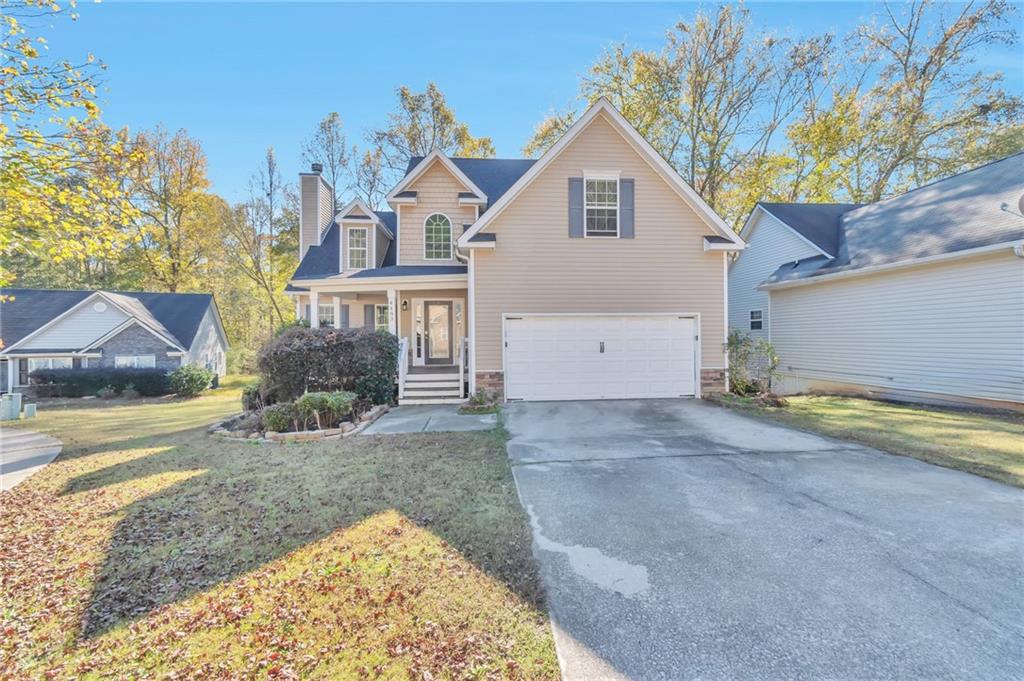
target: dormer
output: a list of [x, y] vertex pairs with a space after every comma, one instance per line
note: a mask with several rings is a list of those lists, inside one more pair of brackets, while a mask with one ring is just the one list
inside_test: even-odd
[[439, 150], [434, 150], [425, 157], [414, 161], [406, 175], [388, 195], [387, 200], [396, 212], [399, 226], [399, 244], [397, 265], [441, 265], [458, 264], [454, 245], [466, 226], [474, 223], [488, 203], [488, 195], [464, 173], [455, 162]]
[[338, 211], [335, 220], [339, 227], [339, 271], [343, 274], [382, 266], [389, 247], [396, 237], [381, 217], [360, 199], [355, 199]]

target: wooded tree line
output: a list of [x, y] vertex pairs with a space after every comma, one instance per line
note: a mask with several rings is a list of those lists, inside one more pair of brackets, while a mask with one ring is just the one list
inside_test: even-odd
[[[1010, 22], [1015, 8], [999, 0], [965, 6], [917, 4], [886, 8], [880, 21], [856, 27], [848, 36], [774, 37], [756, 29], [743, 5], [724, 5], [675, 24], [661, 50], [640, 50], [621, 44], [602, 54], [580, 82], [580, 109], [552, 114], [541, 123], [523, 151], [537, 156], [570, 125], [583, 105], [603, 96], [608, 98], [725, 218], [738, 225], [755, 200], [870, 201], [1024, 148], [1021, 99], [1004, 91], [1002, 75], [974, 69], [973, 62], [990, 45], [1017, 41]], [[294, 317], [283, 288], [297, 264], [298, 200], [295, 184], [282, 178], [274, 148], [266, 149], [250, 177], [246, 199], [232, 204], [213, 192], [201, 143], [183, 130], [113, 130], [103, 124], [95, 94], [103, 68], [91, 55], [78, 64], [49, 57], [41, 33], [47, 21], [74, 18], [69, 9], [49, 0], [2, 0], [0, 131], [0, 284], [34, 287], [214, 292], [232, 345], [231, 369], [251, 366], [256, 349], [273, 330]], [[476, 137], [455, 115], [439, 88], [431, 82], [422, 93], [400, 86], [394, 111], [353, 143], [338, 112], [330, 113], [314, 126], [301, 151], [303, 165], [320, 162], [340, 204], [355, 194], [378, 208], [412, 156], [423, 156], [438, 147], [450, 155], [489, 157], [496, 153], [490, 137]]]

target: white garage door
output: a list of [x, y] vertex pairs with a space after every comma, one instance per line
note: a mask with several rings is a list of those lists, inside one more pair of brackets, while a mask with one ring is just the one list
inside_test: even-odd
[[507, 316], [504, 321], [505, 347], [505, 388], [507, 399], [540, 400], [574, 400], [695, 396], [697, 326], [695, 317], [665, 315], [537, 315]]

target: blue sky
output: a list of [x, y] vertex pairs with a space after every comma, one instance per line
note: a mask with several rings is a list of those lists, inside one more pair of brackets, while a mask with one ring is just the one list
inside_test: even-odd
[[[430, 80], [437, 82], [460, 118], [468, 122], [474, 134], [492, 136], [499, 156], [517, 156], [539, 120], [553, 107], [562, 108], [574, 98], [579, 77], [603, 50], [617, 41], [650, 48], [662, 46], [665, 32], [678, 18], [692, 15], [695, 3], [623, 4], [238, 4], [82, 2], [77, 23], [60, 21], [46, 33], [53, 56], [75, 58], [91, 52], [108, 65], [101, 100], [107, 124], [139, 130], [162, 122], [171, 130], [183, 128], [203, 142], [214, 190], [233, 202], [245, 198], [248, 179], [268, 145], [276, 148], [285, 179], [292, 182], [301, 168], [300, 145], [318, 119], [331, 110], [340, 112], [352, 142], [362, 142], [364, 131], [382, 124], [395, 102], [394, 90], [403, 83], [419, 90]], [[775, 3], [749, 3], [756, 25], [783, 35], [845, 31], [879, 9], [872, 3]], [[990, 50], [982, 67], [1006, 71], [1015, 90], [1023, 91], [1021, 48]]]

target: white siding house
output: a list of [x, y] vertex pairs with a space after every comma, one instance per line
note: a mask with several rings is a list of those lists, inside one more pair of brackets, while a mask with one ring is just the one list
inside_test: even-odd
[[[769, 293], [757, 288], [784, 263], [821, 255], [823, 252], [764, 209], [757, 209], [751, 216], [743, 232], [743, 238], [748, 243], [747, 250], [730, 266], [728, 279], [729, 315], [729, 328], [740, 330], [755, 338], [769, 339], [770, 312]], [[758, 324], [751, 324], [751, 312], [760, 313], [761, 319], [760, 329], [754, 328]]]
[[749, 330], [748, 311], [764, 304], [764, 328], [759, 335], [770, 340], [780, 358], [780, 377], [773, 386], [778, 393], [851, 392], [892, 399], [1024, 410], [1024, 172], [1024, 154], [1019, 154], [925, 186], [896, 197], [864, 206], [826, 206], [810, 204], [760, 204], [743, 230], [749, 244], [730, 269], [730, 327]]

